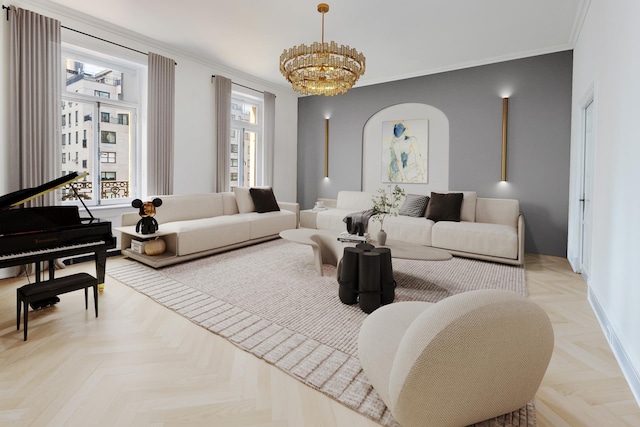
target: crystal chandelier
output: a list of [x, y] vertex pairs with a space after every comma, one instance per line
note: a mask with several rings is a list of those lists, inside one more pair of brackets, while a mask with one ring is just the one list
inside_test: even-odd
[[340, 45], [333, 41], [327, 44], [324, 40], [324, 14], [330, 10], [328, 4], [320, 3], [317, 8], [318, 12], [322, 13], [322, 43], [315, 42], [310, 46], [303, 44], [284, 50], [280, 58], [280, 70], [284, 77], [291, 83], [294, 90], [302, 95], [319, 95], [332, 96], [346, 93], [365, 72], [365, 58], [363, 54], [348, 46]]

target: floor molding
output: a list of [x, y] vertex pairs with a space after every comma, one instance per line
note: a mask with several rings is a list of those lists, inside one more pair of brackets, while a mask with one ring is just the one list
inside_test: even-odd
[[609, 321], [604, 310], [601, 305], [596, 295], [591, 288], [588, 288], [588, 300], [602, 329], [615, 357], [632, 392], [637, 403], [640, 407], [640, 377], [634, 368], [628, 356], [613, 327]]

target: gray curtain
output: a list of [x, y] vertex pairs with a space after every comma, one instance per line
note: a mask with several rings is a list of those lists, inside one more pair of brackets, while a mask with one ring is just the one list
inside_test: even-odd
[[230, 180], [229, 176], [230, 164], [230, 130], [231, 126], [230, 122], [231, 96], [231, 80], [220, 75], [216, 75], [215, 80], [215, 102], [217, 130], [216, 135], [217, 157], [217, 169], [216, 192], [230, 191]]
[[[38, 186], [61, 176], [61, 73], [60, 22], [27, 10], [10, 6], [10, 15], [9, 24], [10, 32], [9, 85], [10, 89], [9, 128], [10, 159], [9, 166], [11, 191]], [[27, 207], [59, 205], [60, 198], [57, 192], [51, 192], [24, 204]]]
[[274, 166], [275, 140], [275, 95], [265, 91], [264, 94], [264, 185], [273, 186]]
[[149, 53], [148, 68], [148, 116], [147, 147], [148, 172], [147, 177], [148, 193], [154, 195], [173, 195], [174, 168], [174, 128], [175, 106], [175, 60], [153, 53]]

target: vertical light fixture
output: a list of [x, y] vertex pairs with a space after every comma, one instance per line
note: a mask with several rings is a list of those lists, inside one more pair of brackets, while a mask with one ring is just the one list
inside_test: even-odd
[[507, 148], [507, 130], [508, 108], [508, 99], [506, 96], [503, 100], [502, 128], [502, 158], [501, 177], [501, 181], [506, 181], [506, 170]]
[[329, 118], [325, 118], [325, 158], [324, 173], [324, 177], [327, 178], [329, 177]]

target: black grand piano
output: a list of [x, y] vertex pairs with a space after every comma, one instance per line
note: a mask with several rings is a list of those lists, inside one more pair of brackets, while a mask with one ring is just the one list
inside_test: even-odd
[[54, 206], [30, 208], [18, 207], [22, 204], [43, 194], [67, 185], [87, 175], [75, 172], [33, 188], [19, 190], [0, 197], [0, 268], [35, 263], [36, 282], [41, 281], [41, 261], [49, 261], [49, 278], [54, 279], [55, 259], [94, 252], [96, 265], [96, 277], [101, 286], [104, 282], [107, 249], [116, 247], [116, 238], [112, 235], [110, 222], [95, 219], [86, 206], [84, 206], [91, 218], [80, 218], [78, 206]]

